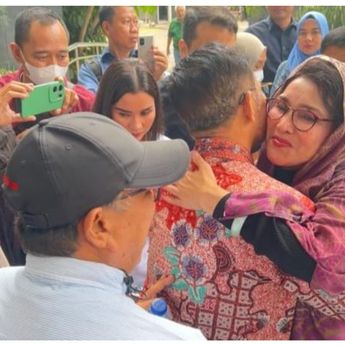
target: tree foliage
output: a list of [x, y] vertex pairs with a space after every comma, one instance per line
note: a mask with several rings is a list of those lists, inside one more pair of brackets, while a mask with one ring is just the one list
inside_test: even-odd
[[[70, 33], [70, 44], [77, 42], [83, 41], [92, 42], [100, 42], [105, 41], [105, 37], [98, 23], [98, 18], [99, 6], [63, 6], [63, 17], [68, 29]], [[137, 14], [140, 18], [144, 18], [148, 22], [153, 20], [157, 12], [157, 6], [134, 6], [135, 10]]]
[[[345, 25], [345, 6], [296, 6], [294, 16], [297, 20], [305, 13], [309, 11], [317, 11], [323, 13], [326, 17], [328, 21], [330, 29], [333, 29], [340, 26]], [[266, 17], [267, 15], [266, 11], [264, 6], [245, 6], [243, 11], [245, 19], [251, 24]]]
[[105, 42], [105, 37], [98, 23], [98, 16], [99, 6], [63, 6], [63, 18], [70, 33], [70, 44], [80, 41], [99, 42]]

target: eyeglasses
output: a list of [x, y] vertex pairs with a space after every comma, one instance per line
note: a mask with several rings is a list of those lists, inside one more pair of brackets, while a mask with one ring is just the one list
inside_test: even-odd
[[273, 120], [277, 120], [284, 116], [290, 111], [292, 111], [292, 123], [295, 128], [300, 131], [303, 132], [309, 131], [316, 123], [320, 121], [325, 122], [330, 122], [334, 121], [330, 119], [325, 119], [319, 118], [312, 112], [308, 110], [302, 109], [294, 109], [288, 105], [288, 104], [285, 100], [277, 98], [267, 99], [266, 107], [267, 115]]
[[122, 200], [127, 198], [132, 197], [138, 194], [152, 190], [153, 192], [154, 197], [154, 201], [156, 202], [160, 200], [160, 188], [153, 188], [151, 189], [142, 188], [138, 189], [127, 189], [122, 192], [122, 195], [116, 200]]

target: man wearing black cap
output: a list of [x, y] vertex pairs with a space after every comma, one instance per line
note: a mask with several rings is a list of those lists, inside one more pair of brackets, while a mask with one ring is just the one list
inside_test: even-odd
[[138, 306], [127, 295], [131, 294], [130, 278], [127, 274], [137, 263], [154, 211], [154, 198], [160, 186], [174, 182], [184, 174], [189, 164], [189, 152], [186, 144], [181, 141], [139, 142], [120, 126], [105, 117], [91, 113], [78, 113], [42, 121], [32, 129], [17, 147], [8, 164], [3, 183], [5, 196], [11, 205], [20, 215], [18, 234], [27, 254], [26, 266], [0, 269], [0, 339], [32, 340], [45, 339], [53, 340], [170, 339], [203, 339], [200, 332], [150, 314]]

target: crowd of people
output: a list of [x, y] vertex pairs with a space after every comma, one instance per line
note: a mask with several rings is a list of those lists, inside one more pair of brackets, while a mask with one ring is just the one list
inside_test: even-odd
[[[345, 26], [330, 31], [327, 19], [321, 12], [310, 11], [295, 21], [293, 6], [266, 6], [268, 17], [249, 26], [245, 32], [239, 32], [236, 19], [227, 7], [176, 7], [176, 17], [169, 26], [166, 54], [151, 46], [152, 62], [138, 58], [137, 49], [140, 27], [133, 7], [100, 7], [99, 23], [109, 44], [102, 53], [86, 61], [81, 67], [76, 85], [67, 79], [69, 34], [64, 21], [49, 8], [33, 7], [20, 12], [15, 23], [15, 37], [10, 49], [20, 68], [0, 78], [0, 268], [0, 340], [159, 340], [163, 339], [208, 340], [319, 340], [345, 339], [345, 145], [345, 85]], [[35, 87], [56, 80], [64, 82], [65, 92], [62, 106], [49, 112], [22, 118], [18, 100], [28, 98]], [[171, 320], [149, 313], [149, 307], [158, 295], [169, 305]], [[175, 63], [172, 73], [166, 73], [172, 41]]]

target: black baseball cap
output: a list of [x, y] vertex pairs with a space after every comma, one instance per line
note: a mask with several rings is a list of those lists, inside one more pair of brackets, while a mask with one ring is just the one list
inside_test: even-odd
[[45, 120], [34, 126], [18, 145], [9, 161], [3, 183], [4, 194], [10, 205], [20, 213], [26, 226], [43, 229], [63, 226], [77, 221], [91, 209], [111, 202], [125, 188], [148, 188], [157, 187], [171, 183], [182, 177], [188, 168], [190, 159], [188, 147], [183, 140], [174, 140], [143, 142], [136, 140], [131, 134], [118, 124], [105, 116], [88, 112], [60, 116]]

